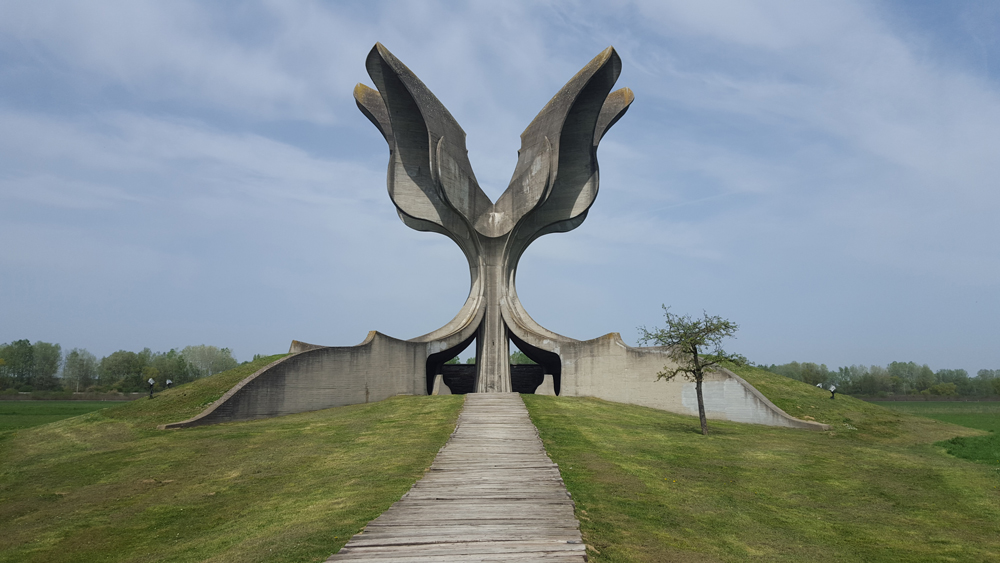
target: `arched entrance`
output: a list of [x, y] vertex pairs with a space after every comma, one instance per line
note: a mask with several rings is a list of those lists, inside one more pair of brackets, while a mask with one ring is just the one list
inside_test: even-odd
[[[559, 394], [560, 386], [561, 363], [558, 355], [532, 346], [511, 335], [510, 341], [536, 364], [510, 364], [511, 388], [513, 392], [533, 394], [544, 379], [545, 374], [552, 374], [556, 394]], [[433, 354], [428, 358], [426, 368], [426, 381], [428, 395], [432, 392], [435, 376], [440, 374], [452, 394], [465, 394], [475, 392], [476, 386], [477, 364], [446, 364], [446, 362], [456, 357], [475, 343], [475, 336], [452, 348]]]

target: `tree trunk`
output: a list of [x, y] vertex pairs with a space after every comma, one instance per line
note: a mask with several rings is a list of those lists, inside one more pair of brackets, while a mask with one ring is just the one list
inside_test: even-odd
[[696, 391], [701, 429], [703, 435], [708, 435], [707, 419], [706, 418], [704, 403], [702, 388], [702, 379], [698, 378], [696, 381]]

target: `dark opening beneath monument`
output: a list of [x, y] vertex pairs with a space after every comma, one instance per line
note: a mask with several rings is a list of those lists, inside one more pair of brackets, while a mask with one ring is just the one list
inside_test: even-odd
[[[557, 354], [538, 349], [530, 346], [512, 336], [511, 341], [536, 364], [510, 364], [512, 392], [533, 394], [542, 382], [546, 373], [552, 374], [555, 391], [558, 395], [560, 388], [561, 363]], [[445, 362], [458, 356], [474, 343], [474, 337], [458, 346], [428, 357], [426, 374], [428, 394], [432, 392], [435, 375], [441, 374], [444, 382], [453, 394], [465, 394], [474, 392], [476, 377], [476, 364], [446, 364]]]
[[[556, 395], [560, 395], [561, 383], [561, 361], [558, 354], [537, 348], [528, 344], [511, 333], [510, 340], [530, 359], [542, 367], [544, 373], [552, 374], [553, 378], [553, 384]], [[513, 377], [513, 368], [512, 370], [512, 379]]]
[[[446, 364], [441, 366], [440, 372], [443, 377], [444, 382], [449, 388], [453, 394], [462, 394], [473, 393], [475, 386], [476, 368], [475, 364]], [[511, 383], [513, 392], [533, 394], [544, 378], [544, 366], [529, 364], [511, 364]]]

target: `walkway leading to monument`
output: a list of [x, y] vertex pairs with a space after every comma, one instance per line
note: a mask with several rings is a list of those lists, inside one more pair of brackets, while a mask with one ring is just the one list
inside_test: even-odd
[[431, 562], [478, 562], [527, 561], [586, 562], [586, 554], [571, 500], [556, 466], [547, 455], [518, 393], [500, 394], [468, 394], [454, 434], [438, 454], [426, 475], [406, 494], [326, 561]]

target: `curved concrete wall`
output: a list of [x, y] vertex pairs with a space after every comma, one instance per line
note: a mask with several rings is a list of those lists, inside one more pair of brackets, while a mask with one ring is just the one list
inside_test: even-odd
[[427, 395], [425, 368], [428, 355], [426, 343], [403, 341], [372, 331], [362, 344], [349, 347], [318, 347], [293, 341], [293, 354], [270, 364], [243, 380], [202, 413], [189, 420], [162, 425], [165, 429], [187, 427], [223, 422], [264, 418], [340, 406], [378, 401], [400, 394]]
[[[657, 373], [672, 362], [664, 348], [635, 348], [627, 346], [616, 332], [593, 340], [559, 343], [556, 350], [562, 362], [560, 396], [589, 396], [617, 402], [639, 405], [681, 414], [698, 416], [698, 409], [695, 384], [678, 376], [670, 381], [657, 380]], [[829, 425], [797, 419], [784, 412], [743, 379], [728, 370], [723, 369], [707, 375], [702, 386], [707, 418], [721, 420], [816, 430], [829, 430]]]
[[[372, 331], [363, 343], [349, 347], [321, 347], [293, 341], [290, 356], [278, 360], [247, 377], [199, 415], [189, 420], [164, 425], [160, 428], [181, 428], [232, 421], [264, 418], [346, 405], [371, 402], [402, 394], [424, 395], [428, 393], [428, 358], [440, 355], [425, 342], [403, 341]], [[545, 342], [559, 358], [559, 395], [596, 397], [606, 400], [649, 407], [685, 415], [698, 416], [695, 384], [678, 377], [671, 381], [657, 381], [656, 373], [672, 362], [664, 348], [635, 348], [627, 346], [616, 332], [593, 340]], [[706, 375], [703, 387], [707, 417], [711, 419], [827, 431], [828, 425], [793, 418], [776, 406], [743, 379], [726, 369]], [[552, 375], [547, 374], [537, 393], [555, 394]], [[448, 392], [442, 382], [434, 381], [436, 394]]]

